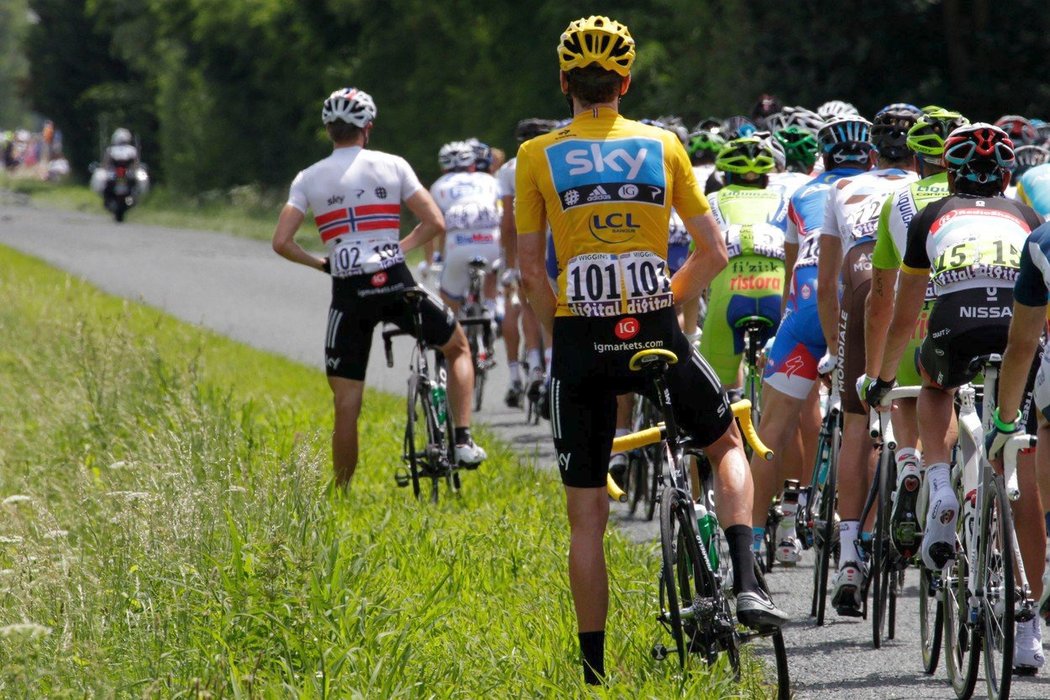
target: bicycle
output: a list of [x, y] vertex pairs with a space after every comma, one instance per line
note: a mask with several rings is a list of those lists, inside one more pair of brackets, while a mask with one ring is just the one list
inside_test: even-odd
[[984, 454], [984, 433], [990, 425], [1001, 355], [993, 354], [975, 358], [970, 365], [970, 371], [983, 370], [984, 380], [980, 396], [982, 406], [981, 417], [977, 413], [978, 389], [970, 382], [957, 392], [959, 437], [952, 473], [961, 512], [957, 525], [956, 557], [947, 563], [941, 573], [944, 595], [943, 632], [947, 673], [956, 695], [962, 699], [971, 697], [976, 684], [978, 667], [982, 656], [988, 696], [992, 698], [1009, 697], [1012, 674], [1014, 623], [1032, 620], [1036, 610], [1014, 532], [1010, 501], [1020, 497], [1016, 476], [1017, 452], [1035, 444], [1031, 435], [1013, 436], [1004, 449], [1004, 474], [997, 473]]
[[[660, 482], [660, 472], [659, 467], [660, 453], [657, 445], [647, 445], [627, 452], [628, 460], [624, 489], [627, 493], [628, 513], [633, 516], [641, 504], [644, 508], [643, 514], [645, 520], [650, 521], [654, 518]], [[658, 424], [660, 417], [657, 406], [643, 396], [636, 395], [632, 412], [631, 427], [632, 434]]]
[[836, 510], [837, 500], [837, 469], [843, 418], [840, 389], [834, 373], [825, 414], [818, 436], [818, 447], [810, 482], [806, 490], [806, 504], [800, 508], [797, 518], [797, 531], [804, 548], [815, 548], [814, 582], [810, 616], [816, 618], [816, 624], [821, 627], [824, 623], [827, 599], [827, 582], [831, 564], [838, 566], [840, 547]]
[[[406, 465], [395, 472], [395, 480], [399, 487], [406, 487], [411, 483], [414, 496], [419, 500], [422, 496], [421, 481], [431, 479], [430, 502], [437, 503], [440, 482], [445, 481], [450, 492], [457, 495], [460, 490], [460, 478], [455, 461], [452, 416], [447, 403], [447, 377], [443, 357], [437, 348], [429, 347], [422, 339], [422, 318], [420, 306], [428, 294], [420, 288], [409, 288], [402, 293], [412, 311], [411, 317], [415, 343], [409, 364], [410, 373], [407, 382], [407, 414], [403, 445], [402, 460]], [[392, 338], [410, 333], [399, 328], [389, 328], [382, 331], [387, 367], [393, 368]], [[433, 372], [427, 357], [428, 350], [434, 353]]]
[[468, 262], [469, 284], [466, 299], [460, 311], [459, 322], [466, 332], [474, 368], [474, 410], [478, 412], [482, 408], [487, 373], [495, 364], [495, 356], [493, 340], [494, 332], [494, 319], [484, 305], [482, 291], [485, 277], [489, 267], [488, 261], [480, 257], [475, 257]]
[[[884, 632], [887, 639], [895, 638], [896, 607], [898, 595], [903, 585], [904, 571], [911, 557], [899, 552], [892, 536], [892, 511], [897, 478], [895, 454], [897, 446], [889, 411], [894, 400], [917, 398], [922, 387], [895, 387], [885, 395], [879, 408], [871, 407], [869, 414], [870, 433], [878, 454], [876, 470], [867, 501], [860, 517], [860, 522], [865, 522], [872, 508], [876, 508], [875, 527], [869, 549], [870, 573], [867, 586], [872, 590], [872, 616], [873, 644], [876, 649], [881, 648]], [[920, 620], [926, 619], [925, 601], [920, 598]], [[939, 640], [937, 650], [931, 648], [932, 666], [936, 666], [936, 655], [939, 651]], [[924, 653], [924, 667], [931, 666]], [[925, 636], [922, 648], [927, 649]]]
[[[778, 627], [755, 631], [745, 630], [735, 623], [723, 582], [724, 570], [719, 566], [717, 522], [711, 488], [702, 488], [699, 509], [694, 502], [689, 483], [687, 458], [700, 452], [679, 432], [670, 401], [665, 375], [667, 368], [679, 360], [673, 352], [660, 349], [638, 351], [630, 360], [629, 369], [645, 373], [652, 386], [663, 420], [662, 424], [614, 440], [614, 451], [626, 451], [659, 442], [661, 455], [663, 490], [660, 496], [661, 564], [658, 583], [660, 611], [657, 619], [674, 640], [681, 667], [686, 667], [687, 652], [701, 655], [710, 665], [724, 652], [733, 671], [740, 676], [740, 646], [759, 638], [771, 638], [776, 662], [778, 698], [789, 698], [790, 688], [786, 652], [782, 633]], [[750, 403], [745, 400], [733, 404], [733, 411], [748, 442], [770, 460], [773, 454], [762, 445], [750, 422]], [[653, 658], [664, 659], [668, 650], [660, 643], [653, 646]], [[705, 540], [698, 531], [698, 512], [704, 513], [700, 518], [707, 535]], [[756, 561], [755, 574], [764, 589], [766, 584]], [[712, 478], [707, 469], [706, 480]]]

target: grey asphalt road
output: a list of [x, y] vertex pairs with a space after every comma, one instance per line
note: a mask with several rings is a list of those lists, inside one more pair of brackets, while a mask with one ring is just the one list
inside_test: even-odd
[[[134, 210], [128, 223], [117, 226], [100, 211], [87, 213], [40, 209], [13, 195], [0, 193], [0, 243], [37, 257], [90, 282], [109, 293], [142, 302], [261, 349], [271, 351], [318, 368], [320, 374], [329, 289], [325, 276], [279, 259], [265, 243], [205, 232], [136, 225]], [[776, 570], [768, 578], [776, 602], [791, 614], [794, 622], [785, 629], [789, 659], [796, 695], [806, 698], [954, 698], [941, 666], [933, 677], [923, 675], [918, 647], [917, 579], [911, 571], [898, 610], [897, 636], [880, 650], [872, 650], [870, 623], [829, 614], [828, 624], [818, 629], [808, 617], [813, 568], [808, 557], [797, 568]], [[523, 411], [504, 409], [501, 398], [508, 379], [503, 361], [494, 371], [480, 420], [517, 448], [524, 461], [553, 469], [551, 441], [545, 424], [525, 426]], [[401, 341], [394, 371], [386, 368], [377, 335], [369, 367], [369, 385], [399, 394], [403, 391], [407, 341]], [[1041, 679], [1015, 681], [1013, 698], [1050, 698], [1050, 672], [1048, 668]], [[631, 520], [616, 506], [616, 525], [636, 540], [652, 539], [657, 532], [653, 524]], [[983, 695], [983, 681], [976, 695]]]

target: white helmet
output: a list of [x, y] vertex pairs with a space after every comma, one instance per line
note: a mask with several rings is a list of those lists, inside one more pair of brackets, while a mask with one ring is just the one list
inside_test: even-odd
[[349, 124], [362, 128], [373, 122], [377, 114], [377, 109], [371, 96], [363, 91], [350, 87], [335, 90], [324, 102], [322, 112], [322, 120], [325, 125], [340, 120]]
[[859, 111], [850, 103], [839, 100], [830, 100], [819, 106], [816, 113], [826, 122], [838, 117], [851, 116], [859, 116]]
[[115, 130], [111, 138], [111, 145], [115, 146], [122, 145], [128, 145], [132, 143], [132, 133], [127, 129], [122, 127]]
[[439, 151], [439, 164], [442, 170], [464, 169], [475, 164], [475, 153], [474, 149], [470, 143], [466, 141], [455, 141], [444, 144]]

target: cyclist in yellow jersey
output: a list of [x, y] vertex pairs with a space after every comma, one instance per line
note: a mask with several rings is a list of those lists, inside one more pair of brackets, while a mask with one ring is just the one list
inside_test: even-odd
[[[530, 303], [541, 321], [552, 333], [551, 426], [566, 496], [570, 527], [569, 578], [575, 605], [585, 681], [596, 684], [604, 677], [604, 631], [608, 606], [608, 583], [602, 543], [609, 510], [605, 486], [615, 420], [615, 396], [630, 391], [646, 392], [644, 378], [628, 370], [628, 360], [640, 348], [666, 348], [681, 358], [669, 371], [670, 394], [681, 426], [706, 450], [716, 476], [716, 496], [734, 570], [738, 620], [751, 627], [779, 626], [787, 618], [758, 586], [750, 544], [752, 486], [750, 474], [727, 399], [709, 365], [695, 352], [678, 327], [674, 305], [697, 297], [726, 263], [727, 250], [680, 141], [670, 132], [623, 118], [618, 112], [618, 101], [630, 86], [635, 43], [624, 25], [597, 15], [572, 22], [558, 44], [561, 88], [571, 102], [575, 118], [564, 128], [523, 143], [518, 152], [516, 175], [516, 217], [522, 278]], [[667, 270], [668, 222], [672, 205], [678, 211], [697, 249], [673, 277]], [[555, 292], [546, 276], [544, 231], [549, 222], [559, 268]]]

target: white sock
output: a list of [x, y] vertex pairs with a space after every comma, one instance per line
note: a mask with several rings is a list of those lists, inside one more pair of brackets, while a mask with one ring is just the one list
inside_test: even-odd
[[521, 366], [519, 362], [509, 362], [508, 367], [512, 382], [521, 382], [522, 380]]
[[899, 472], [904, 464], [911, 462], [915, 464], [917, 468], [921, 468], [918, 452], [915, 448], [899, 448], [896, 453], [896, 462]]
[[840, 571], [844, 568], [846, 563], [851, 562], [858, 566], [865, 560], [857, 548], [856, 542], [859, 538], [859, 520], [842, 520], [839, 525], [840, 543], [841, 552], [840, 561]]
[[526, 360], [531, 371], [540, 370], [542, 371], [543, 364], [541, 360], [541, 355], [540, 350], [537, 348], [528, 350]]

